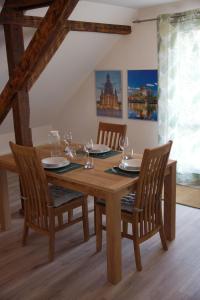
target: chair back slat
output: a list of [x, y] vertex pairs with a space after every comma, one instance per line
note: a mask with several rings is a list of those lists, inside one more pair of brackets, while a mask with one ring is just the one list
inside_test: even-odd
[[26, 218], [29, 223], [38, 226], [42, 229], [48, 229], [49, 224], [48, 219], [48, 210], [47, 206], [52, 206], [52, 201], [50, 197], [49, 198], [48, 185], [45, 173], [43, 168], [38, 154], [35, 148], [31, 147], [25, 147], [18, 145], [14, 144], [10, 142], [10, 146], [14, 156], [17, 166], [19, 172], [23, 195], [26, 199], [24, 203], [25, 209]]
[[110, 147], [111, 149], [116, 150], [120, 150], [119, 144], [119, 140], [121, 137], [125, 137], [127, 128], [126, 124], [116, 124], [100, 122], [99, 125], [98, 131], [97, 142], [99, 144], [104, 144]]
[[140, 238], [141, 238], [154, 232], [158, 227], [160, 223], [161, 213], [161, 198], [165, 171], [167, 164], [172, 144], [170, 140], [168, 143], [162, 146], [152, 149], [146, 149], [144, 152], [138, 184], [137, 189], [135, 207], [141, 211], [137, 213], [135, 212], [133, 213], [138, 215], [134, 216], [136, 225], [138, 221], [138, 234]]

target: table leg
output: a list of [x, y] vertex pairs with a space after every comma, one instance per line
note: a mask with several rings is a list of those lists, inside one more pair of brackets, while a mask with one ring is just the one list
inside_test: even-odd
[[1, 229], [4, 231], [9, 229], [11, 225], [11, 217], [9, 204], [8, 193], [7, 173], [5, 170], [4, 170], [0, 170], [0, 221]]
[[166, 238], [170, 241], [175, 239], [175, 235], [176, 217], [176, 163], [174, 162], [170, 167], [170, 172], [166, 177], [165, 175], [164, 186], [164, 200], [165, 198], [164, 205], [164, 227], [166, 235]]
[[121, 273], [122, 273], [121, 266], [121, 216], [120, 197], [117, 197], [113, 195], [106, 201], [106, 223], [107, 231], [106, 229], [107, 237], [107, 271], [108, 281], [112, 283], [112, 284], [116, 284], [120, 281], [122, 276]]

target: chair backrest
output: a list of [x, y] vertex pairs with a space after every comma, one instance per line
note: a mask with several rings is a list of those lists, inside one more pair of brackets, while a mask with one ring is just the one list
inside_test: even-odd
[[49, 195], [48, 189], [48, 185], [45, 172], [43, 168], [37, 150], [33, 147], [21, 146], [10, 142], [10, 146], [18, 169], [23, 196], [25, 199], [24, 203], [25, 213], [25, 217], [27, 221], [31, 224], [41, 228], [42, 229], [47, 229], [49, 225], [48, 222], [48, 212], [47, 205], [52, 206], [52, 201]]
[[171, 148], [172, 144], [172, 141], [170, 141], [166, 144], [153, 149], [145, 149], [142, 161], [139, 179], [137, 189], [135, 206], [137, 212], [137, 207], [139, 212], [136, 220], [139, 224], [139, 234], [140, 238], [149, 234], [153, 233], [160, 224], [161, 220], [161, 200], [164, 177], [165, 172]]
[[119, 144], [119, 140], [121, 137], [125, 137], [127, 128], [127, 125], [125, 124], [115, 124], [109, 123], [99, 122], [98, 134], [97, 139], [97, 143], [100, 144], [104, 144], [108, 146], [114, 150], [120, 150]]

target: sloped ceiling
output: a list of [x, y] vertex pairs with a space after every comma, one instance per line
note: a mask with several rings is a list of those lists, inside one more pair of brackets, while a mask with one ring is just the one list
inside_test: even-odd
[[[156, 5], [164, 4], [181, 1], [182, 0], [175, 0], [177, 1], [171, 0], [136, 0], [101, 0], [101, 3], [104, 3], [114, 5], [122, 6], [132, 8], [141, 8], [148, 7]], [[100, 2], [97, 0], [89, 0], [87, 1], [94, 2]]]
[[[61, 46], [30, 92], [31, 120], [31, 126], [36, 127], [52, 123], [57, 117], [57, 113], [64, 107], [66, 102], [87, 77], [88, 75], [121, 37], [122, 36], [116, 35], [81, 32], [70, 32]], [[129, 25], [137, 13], [137, 10], [124, 7], [113, 6], [85, 1], [80, 1], [70, 17], [73, 20], [78, 20], [99, 22], [121, 24]], [[3, 30], [0, 26], [0, 91], [8, 79], [6, 55]], [[11, 112], [0, 127], [0, 133], [13, 131], [12, 118]], [[28, 44], [35, 31], [29, 29], [25, 31], [25, 44]], [[43, 15], [45, 10], [28, 11], [28, 15]]]

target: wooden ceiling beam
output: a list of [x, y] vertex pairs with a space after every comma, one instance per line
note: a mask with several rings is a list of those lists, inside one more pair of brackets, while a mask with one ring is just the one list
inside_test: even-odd
[[[29, 96], [28, 91], [25, 86], [23, 89], [17, 92], [14, 99], [12, 109], [13, 107], [13, 120], [15, 132], [15, 139], [16, 143], [21, 145], [32, 146], [32, 134], [30, 126], [30, 113]], [[10, 24], [4, 26], [4, 30], [6, 46], [7, 58], [8, 63], [9, 77], [11, 77], [16, 67], [20, 61], [22, 56], [24, 53], [24, 45], [23, 30], [21, 26]], [[13, 15], [17, 15], [21, 17], [23, 16], [23, 12], [10, 11], [9, 13]], [[4, 12], [6, 9], [4, 7]]]
[[6, 13], [1, 13], [0, 16], [0, 24], [5, 25], [17, 25], [23, 27], [27, 27], [38, 28], [40, 25], [43, 19], [42, 17], [32, 16], [23, 16], [15, 15], [15, 16], [8, 14], [10, 13], [4, 14]]
[[57, 41], [58, 34], [63, 27], [65, 21], [70, 15], [74, 9], [77, 4], [79, 0], [54, 0], [51, 5], [46, 14], [43, 20], [30, 43], [24, 53], [21, 60], [15, 69], [6, 85], [3, 90], [0, 96], [0, 125], [5, 118], [13, 104], [13, 101], [15, 98], [16, 93], [26, 87], [30, 79], [30, 78], [34, 77], [34, 74], [37, 67], [38, 61], [45, 60], [45, 55], [49, 56], [48, 55], [49, 48], [51, 45], [51, 52], [54, 54], [57, 48], [53, 48], [54, 43], [60, 45], [66, 34], [66, 33], [61, 36], [62, 40]]
[[[64, 24], [65, 29], [68, 31], [72, 31], [93, 32], [105, 33], [116, 34], [125, 35], [131, 33], [131, 26], [122, 25], [108, 24], [100, 23], [88, 22], [78, 21], [66, 20]], [[29, 27], [38, 28], [40, 25], [43, 19], [42, 17], [32, 16], [25, 16], [19, 17], [15, 16], [15, 17], [3, 14], [1, 15], [0, 16], [0, 24], [8, 24], [19, 25], [23, 27]]]
[[131, 26], [121, 25], [112, 24], [98, 23], [91, 22], [75, 21], [66, 21], [65, 26], [66, 29], [72, 31], [92, 32], [104, 33], [115, 34], [125, 35], [131, 33]]
[[52, 4], [53, 0], [7, 0], [7, 8], [22, 10], [29, 10], [44, 7], [48, 6]]

